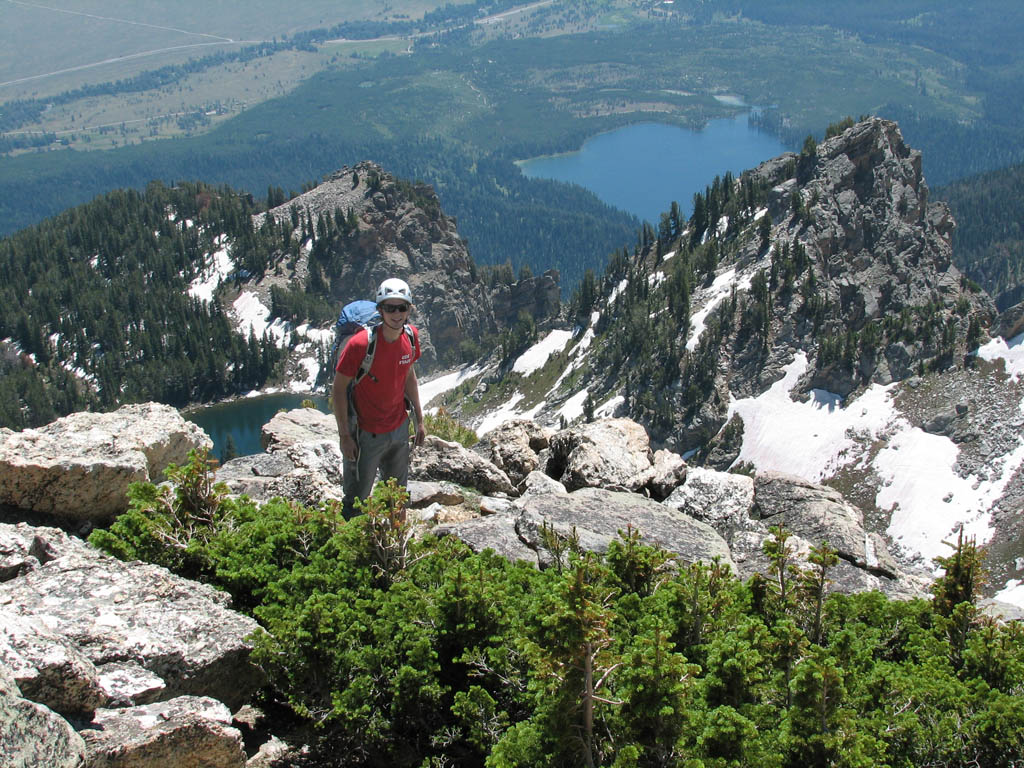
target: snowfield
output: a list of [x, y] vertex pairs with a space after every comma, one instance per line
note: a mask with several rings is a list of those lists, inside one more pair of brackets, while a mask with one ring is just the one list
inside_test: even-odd
[[[204, 271], [191, 284], [188, 291], [189, 295], [207, 302], [212, 301], [214, 293], [224, 279], [234, 271], [234, 263], [231, 257], [227, 246], [223, 246], [210, 257], [210, 263]], [[218, 239], [218, 245], [222, 244], [222, 239]]]
[[[760, 471], [778, 471], [818, 482], [845, 467], [872, 470], [882, 483], [875, 498], [876, 507], [891, 514], [887, 533], [908, 557], [921, 557], [926, 564], [951, 552], [944, 542], [955, 540], [955, 531], [962, 525], [966, 536], [975, 536], [982, 545], [993, 535], [991, 506], [1002, 494], [1013, 475], [1024, 468], [1024, 436], [1010, 453], [992, 458], [990, 477], [960, 476], [955, 469], [960, 448], [948, 437], [924, 432], [898, 413], [892, 402], [893, 386], [875, 385], [845, 407], [840, 396], [815, 389], [806, 403], [791, 399], [790, 392], [809, 365], [805, 354], [801, 352], [785, 370], [785, 376], [759, 397], [732, 401], [728, 415], [739, 414], [745, 423], [743, 443], [737, 463], [749, 462]], [[998, 598], [1024, 607], [1024, 583], [1011, 580]], [[1021, 345], [1019, 338], [1011, 342], [1007, 370], [1012, 370]], [[883, 446], [875, 452], [870, 449], [871, 444]]]

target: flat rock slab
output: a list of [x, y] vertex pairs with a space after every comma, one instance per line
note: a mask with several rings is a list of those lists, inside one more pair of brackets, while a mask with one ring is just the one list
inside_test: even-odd
[[[262, 681], [259, 671], [249, 660], [251, 645], [247, 638], [258, 628], [255, 621], [227, 608], [228, 594], [177, 576], [163, 568], [137, 562], [126, 563], [106, 555], [82, 541], [45, 528], [16, 527], [0, 524], [0, 531], [12, 538], [19, 535], [41, 540], [51, 559], [0, 585], [0, 610], [35, 619], [56, 636], [72, 643], [97, 669], [112, 663], [129, 663], [143, 668], [166, 684], [165, 696], [192, 694], [213, 696], [231, 705], [242, 705]], [[143, 687], [154, 688], [158, 684], [150, 677]]]
[[231, 712], [221, 703], [210, 698], [186, 696], [155, 704], [128, 708], [99, 710], [90, 726], [81, 731], [88, 750], [88, 765], [93, 768], [242, 768], [246, 761], [240, 732], [231, 726]]
[[710, 527], [662, 504], [635, 494], [591, 488], [584, 488], [568, 494], [552, 494], [531, 496], [517, 501], [514, 514], [502, 513], [460, 523], [438, 526], [437, 534], [455, 536], [478, 552], [488, 548], [511, 560], [524, 560], [540, 566], [551, 561], [544, 530], [545, 526], [560, 536], [576, 538], [581, 549], [601, 553], [606, 551], [610, 543], [629, 528], [636, 530], [644, 543], [664, 548], [683, 563], [710, 561], [716, 557], [735, 570], [728, 547], [724, 539]]
[[613, 539], [629, 528], [636, 530], [644, 543], [663, 548], [685, 563], [711, 560], [716, 557], [735, 570], [727, 543], [712, 527], [660, 503], [636, 494], [584, 487], [565, 496], [534, 496], [522, 502], [522, 514], [519, 526], [520, 535], [526, 538], [528, 546], [542, 547], [541, 528], [546, 523], [561, 535], [570, 536], [575, 531], [583, 548], [589, 551], [604, 552]]
[[126, 493], [129, 485], [136, 481], [163, 481], [163, 472], [171, 463], [184, 464], [191, 449], [212, 446], [212, 440], [196, 425], [187, 421], [173, 407], [152, 403], [125, 406], [111, 413], [74, 413], [39, 429], [0, 433], [0, 503], [43, 514], [78, 520], [107, 520], [128, 508]]

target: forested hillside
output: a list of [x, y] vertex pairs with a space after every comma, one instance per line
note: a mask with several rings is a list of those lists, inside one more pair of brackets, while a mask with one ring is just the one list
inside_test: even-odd
[[[563, 286], [573, 286], [587, 268], [600, 268], [611, 251], [634, 240], [639, 224], [635, 217], [604, 204], [583, 188], [559, 182], [526, 179], [508, 157], [477, 157], [460, 146], [436, 140], [415, 140], [397, 144], [370, 138], [354, 140], [335, 135], [321, 135], [311, 144], [297, 134], [279, 137], [278, 142], [249, 143], [248, 137], [261, 125], [283, 119], [279, 105], [266, 115], [255, 114], [240, 124], [193, 142], [165, 141], [156, 155], [146, 145], [126, 148], [112, 165], [109, 153], [60, 152], [0, 160], [8, 173], [0, 173], [0, 232], [50, 214], [56, 204], [75, 205], [86, 187], [112, 185], [141, 189], [153, 178], [172, 184], [187, 171], [191, 178], [265, 194], [268, 187], [285, 188], [290, 196], [317, 183], [323, 175], [370, 158], [403, 178], [432, 180], [447, 213], [457, 215], [460, 234], [468, 240], [473, 259], [482, 264], [510, 263], [517, 272], [524, 264], [538, 274], [551, 267], [561, 269]], [[333, 157], [328, 168], [321, 159]]]
[[954, 259], [963, 271], [993, 295], [999, 309], [1003, 310], [1024, 299], [1024, 173], [1024, 166], [1018, 165], [1010, 168], [969, 178], [934, 190], [935, 196], [949, 203], [957, 224], [954, 240]]
[[3, 358], [0, 380], [0, 425], [17, 428], [40, 425], [74, 410], [153, 400], [179, 406], [223, 397], [262, 386], [272, 374], [281, 354], [273, 342], [235, 333], [218, 299], [208, 303], [188, 295], [188, 287], [223, 237], [232, 239], [234, 260], [239, 269], [258, 274], [265, 268], [271, 241], [253, 228], [251, 216], [258, 209], [248, 196], [202, 184], [182, 184], [173, 188], [151, 183], [145, 192], [117, 191], [0, 241], [0, 273], [6, 276], [0, 288], [0, 335]]

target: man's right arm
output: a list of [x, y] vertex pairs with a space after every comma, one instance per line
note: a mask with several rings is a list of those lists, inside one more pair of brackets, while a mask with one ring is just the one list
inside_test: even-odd
[[351, 426], [349, 422], [349, 411], [348, 388], [354, 377], [346, 376], [338, 372], [335, 376], [332, 388], [332, 402], [339, 433], [339, 443], [343, 455], [350, 460], [354, 461], [357, 457], [357, 448], [356, 443], [352, 435]]

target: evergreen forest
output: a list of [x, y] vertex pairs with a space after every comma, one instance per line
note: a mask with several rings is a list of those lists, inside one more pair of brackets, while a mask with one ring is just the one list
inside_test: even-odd
[[992, 295], [1000, 312], [1024, 299], [1024, 165], [1016, 165], [1009, 168], [971, 177], [934, 190], [935, 196], [949, 203], [957, 224], [953, 240], [956, 265]]
[[1021, 622], [1000, 623], [979, 613], [975, 597], [983, 578], [978, 547], [961, 537], [937, 563], [945, 573], [934, 585], [934, 599], [890, 600], [879, 592], [840, 595], [830, 588], [838, 557], [826, 542], [812, 550], [808, 567], [796, 567], [787, 530], [775, 527], [764, 545], [765, 571], [741, 582], [723, 562], [680, 564], [627, 529], [601, 554], [583, 552], [573, 538], [546, 531], [551, 564], [544, 569], [503, 559], [490, 550], [477, 554], [455, 539], [414, 535], [403, 510], [404, 494], [394, 484], [380, 485], [355, 518], [344, 522], [336, 504], [309, 509], [281, 499], [260, 506], [212, 484], [211, 464], [194, 452], [187, 465], [168, 469], [168, 486], [134, 485], [130, 510], [89, 540], [120, 558], [150, 561], [228, 591], [236, 607], [259, 620], [255, 657], [268, 676], [262, 702], [280, 734], [288, 727], [299, 744], [310, 744], [309, 766], [471, 766], [539, 768], [658, 766], [685, 768], [920, 768], [924, 766], [1015, 768], [1024, 756], [1024, 643]]
[[0, 241], [0, 337], [0, 418], [0, 424], [17, 429], [44, 424], [73, 411], [155, 400], [180, 407], [262, 387], [273, 374], [283, 354], [271, 339], [238, 334], [218, 297], [209, 303], [189, 296], [188, 287], [224, 239], [230, 240], [238, 278], [265, 270], [271, 243], [267, 234], [255, 231], [251, 219], [258, 208], [249, 196], [197, 183], [168, 187], [153, 182], [142, 192], [120, 189]]

